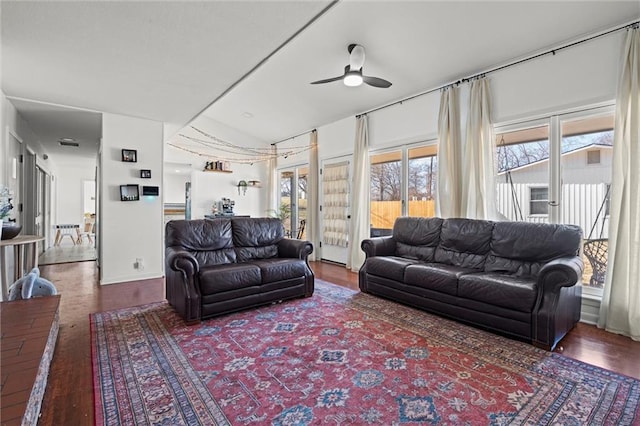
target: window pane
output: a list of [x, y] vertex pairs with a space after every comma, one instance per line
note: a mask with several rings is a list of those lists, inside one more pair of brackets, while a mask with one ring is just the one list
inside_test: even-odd
[[[549, 158], [550, 148], [548, 136], [550, 130], [546, 125], [509, 132], [500, 133], [496, 135], [497, 162], [498, 172], [497, 179], [497, 199], [498, 211], [508, 220], [536, 222], [548, 222], [548, 206]], [[547, 191], [542, 199], [541, 189]]]
[[371, 180], [370, 193], [370, 218], [371, 236], [390, 235], [396, 218], [402, 215], [402, 204], [401, 200], [402, 190], [402, 158], [400, 150], [387, 153], [374, 155], [371, 156], [371, 163], [370, 176]]
[[430, 145], [409, 149], [408, 153], [408, 216], [421, 217], [431, 217], [435, 216], [435, 198], [437, 186], [437, 145]]
[[280, 203], [278, 212], [281, 216], [287, 235], [290, 235], [292, 227], [291, 224], [291, 198], [294, 175], [293, 171], [282, 171], [280, 177]]
[[304, 239], [306, 234], [306, 225], [305, 227], [307, 216], [307, 189], [308, 167], [302, 167], [298, 169], [298, 178], [297, 195], [298, 199], [297, 206], [297, 222], [294, 233], [291, 233], [293, 237]]
[[609, 193], [612, 171], [613, 129], [614, 121], [612, 113], [599, 116], [561, 122], [562, 136], [561, 146], [562, 188], [560, 223], [576, 224], [582, 228], [585, 240], [583, 253], [585, 266], [583, 281], [585, 286], [599, 289], [603, 287], [608, 255]]

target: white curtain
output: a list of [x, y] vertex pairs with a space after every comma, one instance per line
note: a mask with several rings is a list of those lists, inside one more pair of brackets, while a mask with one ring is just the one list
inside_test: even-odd
[[600, 310], [598, 326], [614, 333], [626, 335], [635, 340], [640, 340], [640, 156], [640, 30], [635, 28], [628, 31], [622, 58], [622, 63], [617, 92], [613, 150], [613, 171], [608, 250], [608, 263], [603, 295]]
[[319, 165], [318, 144], [317, 131], [313, 130], [310, 135], [309, 166], [308, 180], [307, 184], [308, 192], [307, 208], [306, 239], [312, 242], [314, 249], [313, 253], [309, 257], [310, 262], [321, 259], [319, 252], [320, 247], [319, 242], [320, 217], [319, 212]]
[[278, 183], [277, 160], [277, 145], [271, 145], [270, 156], [268, 162], [268, 184], [267, 188], [268, 192], [267, 207], [267, 212], [273, 212], [279, 210], [278, 201]]
[[490, 103], [490, 89], [488, 79], [484, 77], [472, 81], [470, 89], [469, 106], [467, 121], [467, 134], [464, 152], [464, 163], [462, 178], [461, 212], [464, 217], [475, 219], [488, 219], [493, 220], [497, 219], [495, 169], [495, 143], [492, 129]]
[[352, 185], [352, 195], [351, 224], [349, 234], [349, 243], [347, 261], [347, 267], [355, 272], [359, 271], [365, 260], [365, 255], [360, 246], [362, 240], [370, 237], [369, 201], [370, 169], [369, 151], [368, 130], [367, 115], [357, 117], [356, 124], [356, 131], [354, 147], [354, 171]]
[[349, 229], [349, 221], [348, 217], [349, 207], [349, 162], [344, 162], [325, 165], [322, 176], [323, 188], [323, 227], [322, 240], [324, 245], [332, 245], [342, 247], [348, 247]]
[[458, 91], [458, 87], [450, 86], [442, 91], [441, 96], [438, 123], [438, 186], [436, 196], [436, 214], [440, 217], [462, 217], [461, 202], [461, 195], [462, 167]]

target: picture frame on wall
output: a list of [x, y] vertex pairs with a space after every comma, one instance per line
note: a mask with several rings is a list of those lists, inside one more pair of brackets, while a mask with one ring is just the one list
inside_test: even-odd
[[122, 149], [122, 161], [125, 162], [137, 162], [137, 152], [136, 150], [128, 149]]
[[150, 179], [151, 177], [151, 170], [145, 169], [141, 169], [140, 172], [140, 176], [141, 178]]
[[139, 201], [139, 186], [137, 185], [127, 184], [129, 185], [120, 185], [120, 195], [121, 201]]

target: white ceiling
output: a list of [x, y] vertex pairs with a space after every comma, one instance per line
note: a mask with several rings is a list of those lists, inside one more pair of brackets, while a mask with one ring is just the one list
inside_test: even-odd
[[[334, 6], [278, 51], [280, 46], [329, 5], [329, 1], [303, 1], [115, 2], [1, 1], [2, 28], [2, 90], [9, 97], [147, 118], [183, 126], [206, 108], [204, 115], [269, 143], [471, 75], [503, 63], [615, 26], [640, 18], [639, 1], [448, 1], [342, 1]], [[366, 50], [365, 74], [381, 77], [394, 83], [388, 90], [364, 86], [349, 89], [340, 82], [310, 86], [311, 81], [340, 75], [348, 61], [347, 46], [351, 43], [362, 44]], [[11, 100], [42, 139], [59, 139], [63, 119], [47, 117], [46, 111]], [[69, 115], [69, 130], [80, 126]], [[256, 65], [258, 69], [243, 79]]]

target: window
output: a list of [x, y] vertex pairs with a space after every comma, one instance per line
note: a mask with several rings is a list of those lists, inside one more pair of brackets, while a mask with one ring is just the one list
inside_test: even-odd
[[600, 164], [600, 150], [593, 150], [591, 151], [587, 151], [587, 164]]
[[[504, 131], [496, 130], [496, 153], [498, 173], [496, 177], [497, 187], [497, 205], [499, 213], [509, 220], [518, 221], [531, 221], [530, 215], [537, 215], [535, 221], [547, 221], [538, 215], [547, 215], [549, 175], [549, 164], [550, 146], [548, 137], [549, 133], [549, 126], [546, 122], [541, 124], [533, 123], [526, 127], [513, 130], [508, 129]], [[529, 212], [524, 211], [528, 199], [530, 201]], [[542, 195], [540, 189], [544, 189], [546, 193], [543, 200], [539, 199]]]
[[532, 215], [544, 215], [548, 214], [548, 187], [530, 187], [530, 209], [529, 213]]
[[437, 187], [437, 145], [431, 145], [408, 149], [408, 210], [407, 215], [414, 217], [431, 217], [435, 216], [435, 198]]
[[377, 236], [390, 235], [396, 218], [402, 216], [427, 217], [435, 216], [435, 202], [437, 186], [437, 170], [438, 166], [437, 151], [437, 146], [434, 141], [428, 145], [420, 144], [414, 144], [386, 152], [373, 153], [370, 158], [371, 167], [370, 172], [371, 185], [370, 190], [370, 216], [371, 236]]
[[554, 115], [544, 119], [496, 128], [498, 207], [500, 213], [510, 220], [572, 224], [581, 227], [585, 240], [583, 245], [584, 256], [583, 293], [598, 297], [602, 294], [607, 259], [610, 198], [610, 187], [612, 172], [614, 111], [612, 107], [599, 107], [577, 112]]
[[370, 177], [371, 181], [370, 190], [370, 218], [371, 236], [389, 235], [393, 227], [396, 218], [402, 215], [402, 192], [403, 188], [402, 169], [402, 151], [393, 151], [380, 154], [371, 155]]

